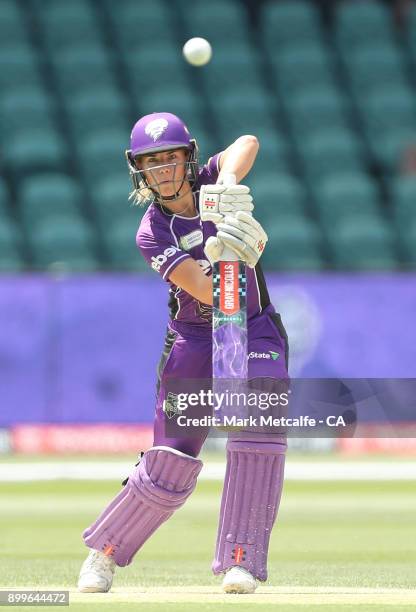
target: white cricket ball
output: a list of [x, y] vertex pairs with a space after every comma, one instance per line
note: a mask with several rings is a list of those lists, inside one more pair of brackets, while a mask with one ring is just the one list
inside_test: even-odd
[[191, 65], [198, 66], [202, 66], [208, 63], [212, 56], [212, 48], [210, 44], [206, 39], [199, 37], [195, 37], [188, 40], [185, 44], [183, 48], [183, 54], [185, 58]]

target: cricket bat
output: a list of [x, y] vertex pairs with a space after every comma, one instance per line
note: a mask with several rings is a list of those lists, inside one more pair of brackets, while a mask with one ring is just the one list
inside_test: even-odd
[[[247, 322], [246, 299], [246, 266], [231, 249], [225, 248], [220, 261], [214, 263], [213, 274], [213, 383], [214, 392], [221, 389], [227, 378], [230, 382], [234, 380], [238, 388], [237, 380], [247, 380]], [[223, 184], [236, 184], [236, 178], [234, 174], [224, 175]]]

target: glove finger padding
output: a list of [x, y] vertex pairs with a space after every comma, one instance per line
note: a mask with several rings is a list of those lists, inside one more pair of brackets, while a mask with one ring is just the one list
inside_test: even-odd
[[252, 197], [249, 193], [249, 187], [242, 185], [238, 185], [228, 186], [215, 184], [217, 185], [205, 185], [201, 186], [199, 200], [201, 221], [212, 221], [216, 223], [220, 222], [226, 213], [231, 212], [245, 211], [250, 212], [254, 207], [252, 201]]
[[221, 242], [218, 237], [209, 237], [205, 244], [204, 251], [212, 267], [215, 262], [219, 260], [224, 250], [224, 246]]
[[242, 195], [250, 193], [250, 187], [243, 185], [230, 185], [230, 186], [219, 184], [210, 184], [206, 185], [202, 185], [200, 192], [203, 193], [235, 195]]
[[245, 262], [251, 267], [255, 266], [263, 251], [268, 238], [266, 233], [260, 224], [247, 212], [238, 212], [235, 216], [227, 215], [222, 222], [218, 223], [218, 230], [217, 237], [227, 246], [237, 253], [240, 259]]
[[246, 263], [249, 267], [254, 268], [259, 258], [259, 256], [248, 244], [232, 235], [225, 232], [219, 231], [217, 235], [223, 244], [233, 250], [237, 255], [238, 259]]

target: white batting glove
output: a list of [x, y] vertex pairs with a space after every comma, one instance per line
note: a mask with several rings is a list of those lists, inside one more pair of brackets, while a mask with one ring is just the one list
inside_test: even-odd
[[222, 221], [227, 214], [243, 211], [249, 212], [253, 210], [254, 206], [252, 202], [252, 198], [249, 187], [242, 185], [230, 185], [215, 184], [211, 185], [202, 185], [200, 191], [199, 199], [200, 207], [200, 216], [202, 221], [211, 221], [217, 224]]
[[261, 225], [254, 219], [250, 213], [239, 211], [235, 216], [228, 215], [217, 226], [217, 236], [208, 238], [205, 247], [205, 253], [210, 261], [211, 265], [216, 261], [220, 260], [224, 247], [229, 247], [236, 253], [239, 259], [247, 264], [250, 268], [254, 268], [258, 261], [267, 243], [268, 237]]

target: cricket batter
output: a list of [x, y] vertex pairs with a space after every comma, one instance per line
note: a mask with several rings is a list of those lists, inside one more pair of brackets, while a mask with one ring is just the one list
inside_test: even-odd
[[[168, 113], [154, 113], [143, 117], [134, 125], [131, 136], [131, 148], [126, 154], [134, 189], [132, 196], [139, 205], [151, 201], [137, 232], [137, 244], [144, 258], [169, 286], [170, 319], [163, 353], [159, 364], [153, 447], [146, 451], [139, 463], [132, 471], [124, 487], [83, 535], [90, 552], [81, 569], [78, 586], [81, 592], [106, 592], [110, 590], [116, 566], [123, 567], [131, 563], [136, 553], [159, 526], [184, 504], [195, 488], [202, 464], [198, 457], [206, 436], [166, 438], [164, 405], [167, 378], [208, 379], [212, 376], [212, 264], [220, 258], [224, 247], [230, 247], [247, 266], [247, 317], [248, 323], [249, 379], [287, 379], [287, 337], [280, 318], [270, 302], [266, 284], [258, 261], [268, 237], [252, 215], [253, 203], [248, 187], [237, 184], [229, 187], [221, 183], [226, 173], [235, 175], [238, 183], [247, 175], [254, 163], [260, 145], [254, 136], [242, 136], [222, 152], [213, 156], [206, 165], [199, 167], [197, 146], [184, 123], [175, 115]], [[214, 574], [223, 574], [223, 590], [229, 593], [253, 593], [259, 580], [266, 581], [269, 539], [279, 506], [283, 482], [286, 441], [282, 436], [247, 431], [227, 440], [227, 465], [220, 513], [215, 555], [212, 567]]]

